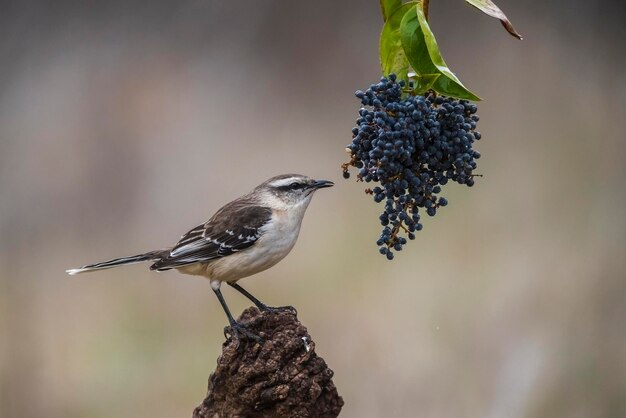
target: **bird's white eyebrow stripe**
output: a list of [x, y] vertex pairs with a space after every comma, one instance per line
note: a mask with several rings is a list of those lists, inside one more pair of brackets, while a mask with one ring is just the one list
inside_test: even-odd
[[300, 182], [305, 180], [301, 177], [294, 176], [292, 177], [276, 180], [270, 183], [269, 186], [279, 188], [277, 187], [281, 187], [289, 185], [294, 182]]

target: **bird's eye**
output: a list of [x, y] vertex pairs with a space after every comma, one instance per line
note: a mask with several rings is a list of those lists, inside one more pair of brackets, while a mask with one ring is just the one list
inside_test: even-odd
[[295, 190], [300, 189], [302, 186], [302, 184], [297, 182], [294, 182], [289, 185], [289, 187], [290, 189]]

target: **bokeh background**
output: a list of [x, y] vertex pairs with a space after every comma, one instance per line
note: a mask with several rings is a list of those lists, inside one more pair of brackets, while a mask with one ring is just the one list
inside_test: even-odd
[[[378, 207], [363, 191], [364, 185], [342, 180], [340, 167], [359, 105], [352, 94], [379, 78], [377, 39], [381, 24], [377, 1], [210, 1], [6, 1], [0, 8], [0, 416], [63, 418], [188, 417], [205, 395], [207, 378], [219, 353], [226, 319], [206, 280], [170, 272], [155, 275], [140, 265], [71, 278], [63, 273], [66, 268], [170, 245], [186, 230], [206, 220], [218, 207], [276, 173], [297, 172], [333, 180], [338, 186], [319, 192], [310, 206], [298, 244], [290, 256], [274, 268], [241, 283], [269, 305], [294, 304], [317, 343], [318, 351], [336, 372], [335, 381], [346, 402], [342, 417], [626, 417], [626, 71], [626, 6], [617, 1], [499, 1], [525, 39], [517, 42], [494, 21], [458, 0], [431, 1], [431, 23], [449, 65], [469, 87], [486, 99], [481, 104], [480, 178], [474, 189], [451, 185], [444, 191], [450, 202], [391, 263], [377, 254]], [[249, 304], [228, 287], [224, 295], [237, 314]]]

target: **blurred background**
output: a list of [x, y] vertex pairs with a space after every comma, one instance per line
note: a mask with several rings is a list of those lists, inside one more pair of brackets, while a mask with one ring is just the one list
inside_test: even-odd
[[[75, 277], [65, 276], [64, 269], [172, 245], [184, 231], [204, 221], [223, 204], [271, 176], [292, 171], [336, 181], [337, 186], [316, 194], [293, 253], [277, 266], [241, 283], [270, 305], [293, 304], [316, 341], [318, 351], [335, 371], [335, 381], [346, 402], [341, 417], [626, 417], [626, 169], [625, 114], [626, 92], [625, 3], [616, 1], [498, 1], [525, 39], [522, 43], [508, 35], [497, 22], [458, 0], [431, 1], [431, 23], [447, 62], [466, 85], [485, 99], [480, 105], [480, 178], [474, 188], [450, 185], [444, 191], [451, 204], [425, 223], [425, 229], [391, 263], [377, 253], [379, 206], [363, 193], [364, 185], [342, 180], [340, 168], [359, 107], [353, 94], [379, 78], [377, 40], [382, 23], [377, 1], [232, 1], [219, 0], [127, 2], [115, 1], [5, 1], [0, 7], [0, 417], [7, 418], [45, 416], [49, 418], [189, 417], [205, 395], [207, 379], [220, 351], [226, 319], [206, 280], [171, 272], [156, 274], [141, 265]], [[243, 297], [227, 288], [224, 295], [237, 314], [249, 305]]]

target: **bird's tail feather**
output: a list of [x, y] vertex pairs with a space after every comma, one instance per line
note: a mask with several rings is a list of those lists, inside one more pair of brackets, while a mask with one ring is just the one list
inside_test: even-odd
[[157, 250], [142, 254], [114, 259], [103, 262], [86, 265], [79, 268], [66, 270], [67, 273], [71, 275], [92, 271], [112, 268], [117, 266], [133, 264], [148, 261], [152, 261], [160, 259], [165, 250]]

